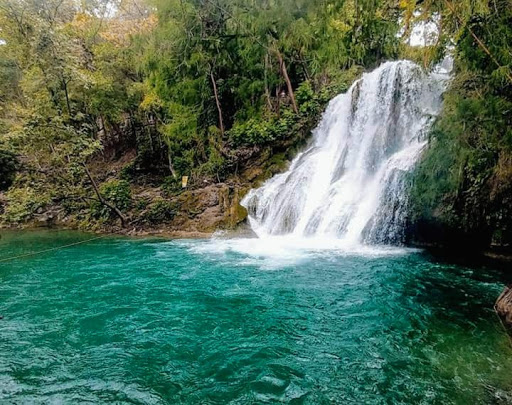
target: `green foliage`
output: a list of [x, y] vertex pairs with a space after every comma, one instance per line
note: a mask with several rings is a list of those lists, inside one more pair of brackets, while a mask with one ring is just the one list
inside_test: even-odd
[[0, 191], [7, 190], [12, 184], [15, 178], [19, 163], [16, 155], [11, 152], [0, 149]]
[[[152, 113], [138, 108], [144, 98], [144, 87], [135, 62], [136, 50], [131, 41], [138, 35], [149, 30], [152, 24], [145, 7], [138, 1], [123, 6], [113, 18], [101, 14], [102, 10], [111, 10], [108, 0], [96, 2], [77, 2], [70, 0], [27, 1], [5, 0], [0, 10], [1, 39], [0, 60], [0, 143], [23, 158], [23, 177], [28, 180], [17, 182], [15, 187], [23, 188], [27, 185], [51, 192], [53, 199], [69, 211], [81, 209], [85, 204], [79, 202], [94, 198], [94, 189], [83, 167], [102, 154], [112, 156], [141, 144], [156, 134]], [[1, 187], [5, 188], [12, 181], [14, 161], [3, 154], [0, 160]], [[154, 151], [146, 160], [161, 160], [162, 141], [150, 144]], [[24, 209], [35, 209], [38, 205], [27, 203]]]
[[443, 112], [436, 124], [430, 145], [424, 156], [415, 176], [412, 198], [415, 220], [434, 220], [474, 235], [475, 239], [483, 238], [488, 245], [493, 238], [495, 243], [504, 244], [512, 242], [512, 217], [509, 212], [512, 183], [512, 78], [509, 74], [512, 68], [512, 9], [507, 1], [492, 1], [483, 0], [476, 2], [446, 2], [438, 10], [445, 18], [442, 35], [454, 35], [457, 42], [454, 50], [456, 73], [451, 85], [445, 96]]
[[228, 131], [228, 136], [234, 146], [268, 145], [291, 137], [305, 128], [309, 128], [311, 123], [316, 121], [328, 102], [336, 95], [347, 90], [350, 84], [355, 80], [362, 70], [359, 66], [354, 65], [351, 69], [343, 71], [332, 78], [328, 85], [322, 86], [320, 91], [315, 91], [313, 84], [309, 79], [299, 85], [295, 93], [296, 99], [299, 105], [299, 114], [295, 114], [289, 107], [280, 111], [280, 115], [268, 113], [264, 116], [254, 116], [244, 121], [236, 121], [232, 128]]
[[[322, 104], [317, 97], [340, 72], [357, 63], [372, 64], [377, 60], [394, 56], [397, 42], [394, 6], [383, 0], [359, 0], [357, 7], [349, 1], [334, 5], [319, 0], [309, 1], [246, 2], [241, 0], [216, 0], [207, 2], [154, 0], [147, 5], [141, 0], [118, 7], [116, 15], [101, 16], [99, 10], [108, 10], [107, 0], [92, 4], [71, 1], [27, 2], [19, 0], [6, 0], [6, 7], [1, 9], [2, 36], [7, 42], [0, 49], [2, 87], [0, 91], [0, 125], [20, 153], [29, 157], [27, 167], [39, 167], [44, 161], [45, 173], [53, 173], [45, 180], [55, 184], [66, 177], [71, 188], [80, 183], [84, 171], [74, 170], [74, 176], [66, 176], [71, 166], [79, 166], [98, 155], [135, 148], [137, 152], [134, 166], [123, 171], [123, 178], [133, 178], [137, 173], [169, 167], [174, 175], [189, 175], [193, 172], [220, 177], [236, 164], [225, 160], [225, 149], [235, 146], [268, 144], [285, 138], [305, 116], [317, 114]], [[300, 111], [298, 117], [291, 117], [292, 96], [287, 85], [295, 90]], [[84, 149], [77, 155], [71, 150], [79, 144]]]
[[181, 180], [176, 179], [173, 177], [169, 176], [164, 179], [164, 180], [161, 186], [162, 191], [165, 196], [168, 197], [178, 193], [178, 192], [182, 190], [182, 185]]
[[414, 175], [414, 184], [411, 197], [414, 204], [414, 209], [413, 213], [416, 219], [421, 218], [433, 219], [434, 215], [445, 216], [446, 221], [450, 222], [454, 219], [451, 216], [454, 210], [453, 201], [460, 181], [461, 171], [461, 167], [464, 163], [464, 158], [460, 152], [460, 148], [453, 138], [453, 134], [449, 134], [437, 129], [432, 133], [429, 147]]
[[284, 110], [280, 117], [273, 115], [266, 118], [261, 117], [259, 118], [255, 117], [251, 118], [244, 122], [235, 124], [228, 134], [228, 135], [235, 146], [249, 145], [263, 145], [268, 144], [277, 140], [281, 140], [292, 134], [291, 132], [293, 127], [300, 122], [301, 116], [297, 116], [290, 110]]
[[170, 202], [163, 199], [157, 199], [150, 203], [143, 214], [142, 220], [150, 224], [159, 224], [171, 221], [175, 215], [175, 211], [173, 206]]
[[[204, 178], [209, 178], [219, 182], [225, 179], [225, 178], [229, 173], [230, 167], [229, 169], [228, 161], [218, 151], [210, 147], [208, 155], [209, 156], [208, 161], [200, 165], [194, 172], [195, 175]], [[181, 182], [180, 185], [181, 188]]]
[[[158, 26], [145, 40], [143, 69], [147, 76], [146, 83], [149, 89], [143, 104], [149, 108], [159, 108], [163, 123], [160, 132], [168, 145], [172, 164], [177, 175], [189, 174], [196, 168], [205, 173], [219, 172], [218, 165], [222, 166], [218, 157], [212, 156], [225, 146], [233, 147], [269, 144], [286, 138], [304, 117], [317, 114], [324, 103], [316, 97], [340, 72], [357, 64], [371, 65], [383, 59], [395, 56], [398, 48], [396, 15], [397, 6], [383, 0], [359, 0], [355, 6], [353, 2], [327, 3], [320, 0], [281, 0], [274, 2], [248, 2], [240, 0], [215, 0], [206, 2], [154, 0], [158, 16]], [[288, 91], [288, 84], [296, 91], [295, 97], [300, 110], [298, 117], [289, 117], [294, 96]], [[212, 136], [211, 126], [216, 126], [220, 132], [219, 136]], [[283, 70], [287, 73], [290, 83], [285, 82]]]
[[260, 145], [276, 140], [274, 128], [275, 120], [264, 120], [256, 118], [252, 118], [240, 124], [235, 124], [228, 134], [236, 145]]
[[317, 99], [311, 82], [308, 80], [300, 84], [296, 92], [296, 98], [299, 105], [301, 114], [314, 114], [319, 110], [320, 106]]
[[268, 161], [265, 175], [266, 177], [270, 177], [276, 174], [284, 171], [289, 161], [285, 153], [278, 153], [280, 154], [276, 154]]
[[[127, 210], [132, 207], [132, 197], [130, 185], [126, 180], [111, 180], [100, 185], [100, 192], [105, 200], [122, 211]], [[92, 202], [91, 211], [93, 217], [107, 219], [115, 218], [115, 215], [110, 208], [96, 200]]]
[[114, 204], [118, 208], [122, 210], [130, 208], [132, 202], [131, 197], [131, 191], [130, 186], [128, 182], [123, 180], [111, 180], [101, 185], [100, 190], [101, 193], [106, 200]]
[[39, 210], [45, 207], [50, 201], [49, 196], [30, 187], [23, 187], [13, 188], [6, 193], [7, 201], [8, 204], [2, 217], [6, 222], [18, 224], [28, 220]]
[[130, 181], [135, 177], [136, 173], [136, 164], [135, 162], [131, 162], [121, 168], [119, 176], [121, 180]]

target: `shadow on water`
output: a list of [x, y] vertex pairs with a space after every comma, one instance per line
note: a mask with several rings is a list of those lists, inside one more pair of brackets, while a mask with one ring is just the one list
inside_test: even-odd
[[[434, 372], [435, 377], [443, 381], [438, 388], [444, 390], [458, 392], [461, 399], [471, 402], [475, 400], [474, 393], [479, 392], [478, 397], [486, 403], [512, 403], [512, 381], [509, 377], [512, 373], [512, 349], [511, 342], [493, 309], [496, 299], [510, 276], [505, 272], [488, 267], [487, 261], [478, 263], [459, 260], [457, 264], [449, 263], [446, 258], [434, 258], [429, 254], [424, 253], [420, 255], [427, 260], [420, 265], [425, 268], [418, 273], [405, 275], [402, 300], [409, 301], [411, 307], [422, 309], [423, 316], [410, 318], [415, 330], [407, 337], [412, 356], [430, 364], [425, 369], [427, 374]], [[482, 375], [489, 375], [487, 381], [483, 380]]]

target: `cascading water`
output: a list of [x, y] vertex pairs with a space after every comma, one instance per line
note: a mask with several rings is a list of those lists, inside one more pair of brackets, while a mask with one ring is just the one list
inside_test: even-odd
[[420, 67], [409, 61], [386, 62], [353, 84], [347, 93], [339, 95], [331, 101], [320, 124], [314, 132], [311, 146], [293, 160], [288, 171], [269, 180], [261, 187], [250, 191], [241, 203], [248, 209], [250, 224], [260, 238], [276, 235], [338, 239], [349, 245], [361, 244], [397, 244], [403, 240], [403, 231], [407, 215], [408, 174], [414, 166], [426, 144], [427, 134], [441, 106], [441, 97], [449, 77], [446, 69], [439, 68], [428, 76]]

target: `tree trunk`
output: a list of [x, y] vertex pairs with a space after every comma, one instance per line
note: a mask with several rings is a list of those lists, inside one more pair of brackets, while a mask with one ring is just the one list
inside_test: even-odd
[[280, 118], [280, 89], [278, 85], [276, 88], [276, 94], [275, 92], [277, 102], [276, 107], [276, 113], [278, 118]]
[[219, 124], [222, 138], [224, 138], [224, 129], [223, 116], [219, 98], [218, 93], [216, 82], [212, 70], [210, 70], [210, 77], [212, 82], [216, 104], [218, 112], [219, 118]]
[[311, 76], [308, 71], [306, 62], [301, 57], [301, 62], [300, 62], [305, 76], [306, 78], [306, 80], [311, 81]]
[[66, 105], [67, 105], [68, 115], [71, 116], [71, 111], [70, 102], [67, 85], [67, 82], [63, 79], [62, 81], [63, 89], [65, 93]]
[[177, 176], [177, 175], [175, 171], [173, 166], [171, 154], [170, 150], [168, 150], [168, 160], [169, 168], [174, 179], [175, 178], [176, 180]]
[[271, 111], [272, 113], [273, 108], [270, 95], [270, 91], [268, 87], [267, 68], [269, 63], [268, 59], [269, 57], [268, 53], [265, 54], [264, 63], [264, 74], [265, 92], [267, 104], [270, 113]]
[[292, 84], [289, 78], [285, 62], [281, 54], [278, 50], [276, 50], [276, 54], [278, 58], [281, 72], [285, 80], [287, 86], [288, 92], [292, 105], [293, 109], [296, 114], [298, 114], [298, 110], [295, 98]]
[[120, 210], [115, 206], [111, 204], [107, 201], [104, 198], [101, 194], [97, 185], [92, 175], [86, 165], [87, 164], [83, 164], [84, 169], [92, 185], [99, 202], [104, 205], [112, 211], [120, 218], [122, 227], [124, 228], [126, 224], [126, 220], [124, 216]]
[[151, 132], [151, 128], [147, 128], [146, 126], [146, 132], [147, 132], [150, 143], [150, 148], [152, 153], [154, 153], [153, 136], [152, 138]]
[[[449, 0], [445, 0], [446, 5], [463, 26], [464, 24], [471, 35], [477, 43], [480, 48], [489, 56], [492, 61], [498, 68], [503, 68], [499, 62], [489, 49], [483, 42], [474, 32], [467, 22], [465, 25], [463, 20], [456, 11], [453, 5]], [[506, 71], [505, 74], [510, 82], [512, 83], [512, 75]]]

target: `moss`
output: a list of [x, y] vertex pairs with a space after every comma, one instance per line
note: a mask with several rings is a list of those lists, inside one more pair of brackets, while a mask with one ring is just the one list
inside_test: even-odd
[[273, 156], [266, 164], [267, 167], [265, 173], [265, 177], [270, 177], [280, 172], [284, 171], [287, 167], [289, 162], [286, 157], [286, 153], [278, 153]]
[[[509, 215], [502, 213], [508, 212], [512, 187], [512, 148], [509, 143], [512, 102], [509, 95], [498, 95], [488, 81], [483, 80], [481, 75], [462, 69], [457, 74], [445, 96], [443, 111], [436, 123], [431, 135], [430, 144], [413, 176], [413, 186], [411, 192], [411, 222], [415, 224], [422, 223], [428, 226], [432, 225], [453, 231], [458, 239], [466, 240], [482, 249], [493, 243], [509, 246], [512, 242], [511, 236], [507, 229], [512, 229], [512, 220]], [[437, 237], [433, 231], [429, 238]]]
[[233, 222], [233, 225], [236, 225], [246, 220], [248, 216], [248, 212], [247, 209], [238, 203], [235, 206]]

